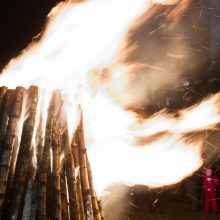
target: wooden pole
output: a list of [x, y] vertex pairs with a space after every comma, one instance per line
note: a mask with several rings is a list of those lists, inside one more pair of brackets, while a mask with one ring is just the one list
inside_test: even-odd
[[83, 119], [82, 112], [81, 114], [81, 118], [79, 126], [78, 135], [78, 141], [80, 161], [80, 166], [81, 180], [83, 196], [84, 208], [87, 214], [87, 218], [90, 219], [94, 219], [93, 217], [93, 213], [91, 197], [91, 192], [89, 184], [88, 172], [87, 165], [87, 157], [85, 144], [84, 139]]
[[[14, 141], [13, 148], [11, 157], [10, 170], [9, 168], [8, 180], [8, 184], [7, 182], [8, 186], [10, 186], [11, 186], [12, 182], [15, 169], [15, 168], [17, 157], [18, 152], [19, 148], [19, 139], [17, 135], [16, 136]], [[9, 187], [7, 187], [9, 188], [11, 187]]]
[[34, 179], [36, 172], [36, 168], [33, 162], [34, 156], [35, 151], [33, 147], [32, 146], [30, 153], [30, 157], [28, 167], [28, 169], [25, 182], [26, 182], [27, 186], [25, 191], [23, 194], [23, 201], [22, 207], [23, 205], [22, 214], [22, 220], [30, 220], [32, 216], [32, 211], [34, 204], [33, 202], [35, 194], [34, 187]]
[[47, 203], [49, 195], [48, 196], [49, 187], [52, 187], [48, 184], [50, 181], [50, 177], [51, 169], [50, 165], [51, 161], [51, 152], [52, 134], [52, 130], [55, 116], [57, 99], [58, 99], [56, 93], [53, 93], [48, 109], [47, 116], [47, 120], [45, 134], [45, 138], [43, 152], [42, 161], [40, 165], [39, 176], [39, 185], [38, 200], [38, 204], [37, 219], [40, 220], [44, 220], [49, 219], [49, 215], [47, 211]]
[[99, 209], [97, 198], [95, 190], [93, 183], [92, 173], [90, 164], [88, 158], [87, 156], [87, 162], [88, 176], [91, 193], [91, 197], [92, 203], [93, 212], [94, 220], [101, 220], [101, 215]]
[[19, 149], [19, 145], [18, 134], [16, 134], [15, 140], [14, 140], [12, 152], [10, 165], [7, 181], [7, 185], [5, 195], [5, 204], [3, 208], [4, 209], [6, 209], [8, 205], [9, 197], [11, 189], [11, 185], [12, 183], [15, 170], [16, 163], [18, 151]]
[[65, 147], [66, 166], [67, 180], [68, 189], [69, 195], [69, 199], [70, 215], [70, 219], [75, 220], [83, 219], [83, 215], [84, 216], [82, 213], [82, 218], [80, 218], [79, 202], [78, 200], [76, 183], [75, 170], [75, 166], [73, 156], [70, 147], [69, 139], [69, 135], [67, 127], [67, 125], [66, 123], [62, 139], [63, 143], [63, 144]]
[[8, 89], [6, 86], [2, 86], [1, 88], [0, 86], [0, 113], [2, 109], [2, 101], [4, 96]]
[[36, 133], [36, 141], [35, 139], [36, 147], [36, 151], [37, 167], [36, 174], [33, 185], [33, 193], [32, 206], [31, 215], [31, 219], [34, 220], [37, 218], [38, 204], [38, 196], [40, 192], [39, 174], [40, 170], [40, 165], [42, 162], [43, 151], [44, 141], [44, 117], [42, 109], [41, 108], [40, 113], [39, 120]]
[[[46, 177], [47, 175], [46, 188], [46, 192], [45, 196], [46, 202], [46, 218], [49, 219], [53, 219], [53, 175], [52, 177], [53, 161], [52, 150], [50, 147], [50, 152], [48, 160], [48, 167]], [[52, 143], [52, 135], [51, 137], [51, 145]], [[53, 132], [50, 134], [53, 135]]]
[[[53, 178], [53, 219], [56, 220], [61, 220], [61, 196], [60, 181], [61, 163], [60, 165], [61, 147], [61, 138], [60, 133], [61, 129], [60, 125], [60, 108], [59, 110], [56, 116], [53, 125], [52, 134], [52, 142], [53, 162], [53, 168], [52, 172]], [[57, 95], [59, 98], [59, 104], [58, 102], [59, 109], [61, 104], [60, 95], [60, 91], [56, 91]]]
[[98, 205], [101, 218], [101, 220], [104, 220], [104, 215], [102, 207], [101, 200], [97, 198]]
[[5, 94], [1, 101], [1, 105], [0, 120], [0, 150], [1, 152], [1, 147], [3, 139], [4, 136], [7, 128], [9, 118], [9, 114], [13, 97], [14, 91], [12, 90], [8, 90]]
[[86, 219], [86, 215], [84, 207], [82, 191], [81, 178], [81, 174], [79, 170], [80, 169], [79, 156], [79, 150], [78, 143], [79, 145], [78, 137], [78, 133], [79, 129], [78, 127], [73, 137], [73, 139], [71, 145], [72, 152], [74, 160], [75, 168], [76, 173], [75, 171], [76, 186], [78, 202], [79, 205], [80, 219], [84, 220]]
[[63, 158], [61, 172], [61, 178], [60, 182], [61, 190], [61, 210], [62, 220], [67, 220], [69, 219], [68, 206], [67, 194], [66, 179], [66, 171], [65, 162], [65, 158]]
[[32, 210], [32, 206], [33, 202], [32, 204], [33, 196], [34, 196], [33, 193], [33, 181], [31, 178], [28, 182], [28, 184], [26, 192], [24, 198], [25, 199], [24, 203], [24, 207], [22, 213], [22, 220], [30, 220], [31, 218]]
[[31, 150], [32, 144], [32, 140], [35, 124], [36, 113], [37, 109], [38, 97], [38, 88], [35, 86], [31, 86], [28, 91], [28, 95], [27, 100], [25, 112], [25, 119], [23, 125], [21, 140], [20, 147], [18, 154], [15, 172], [14, 175], [9, 200], [9, 207], [6, 214], [6, 219], [11, 220], [17, 219], [22, 213], [22, 209], [21, 205], [24, 201], [24, 195], [26, 191], [27, 185], [28, 166], [30, 161]]
[[10, 109], [9, 120], [6, 132], [4, 136], [2, 146], [2, 150], [0, 156], [0, 220], [3, 214], [2, 209], [5, 196], [7, 179], [10, 166], [11, 156], [13, 148], [14, 141], [16, 136], [16, 134], [18, 127], [22, 109], [22, 105], [24, 89], [23, 87], [17, 87], [15, 91], [15, 95], [14, 96], [11, 111]]
[[[45, 220], [49, 219], [58, 220], [99, 220], [104, 219], [100, 203], [97, 198], [94, 188], [91, 169], [86, 152], [83, 127], [83, 118], [81, 113], [81, 119], [78, 127], [70, 144], [66, 113], [61, 102], [61, 91], [57, 90], [53, 92], [52, 97], [49, 104], [45, 132], [43, 127], [44, 121], [41, 113], [39, 123], [36, 127], [35, 125], [38, 101], [38, 88], [32, 85], [28, 90], [26, 102], [23, 100], [25, 88], [17, 87], [15, 91], [10, 90], [6, 90], [2, 99], [2, 110], [0, 113], [0, 139], [2, 131], [2, 152], [0, 155], [0, 220], [15, 220], [20, 219]], [[18, 136], [19, 121], [21, 121], [22, 103], [26, 103], [22, 132], [20, 141], [20, 135]], [[35, 173], [32, 169], [31, 162], [34, 155], [30, 153], [36, 153], [37, 161], [37, 169]], [[31, 148], [34, 140], [36, 144], [36, 148]], [[64, 157], [61, 161], [61, 153], [62, 149], [64, 153]], [[36, 131], [35, 141], [33, 138], [35, 127]], [[1, 87], [0, 89], [0, 103], [1, 101]], [[7, 206], [4, 208], [7, 198]], [[5, 192], [9, 192], [8, 197]], [[2, 209], [5, 208], [3, 214]], [[3, 126], [8, 127], [3, 129]]]
[[37, 162], [38, 168], [41, 163], [43, 154], [44, 134], [44, 126], [43, 128], [44, 122], [44, 118], [42, 110], [39, 117], [39, 123], [37, 128], [36, 139], [36, 150]]

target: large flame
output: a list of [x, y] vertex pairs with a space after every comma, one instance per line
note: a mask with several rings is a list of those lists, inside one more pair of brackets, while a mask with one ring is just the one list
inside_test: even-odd
[[[175, 183], [189, 175], [202, 165], [201, 152], [202, 141], [197, 139], [186, 144], [183, 137], [184, 133], [213, 128], [214, 125], [220, 121], [220, 117], [217, 107], [218, 94], [197, 105], [179, 112], [177, 117], [162, 111], [146, 119], [141, 119], [135, 114], [127, 111], [122, 107], [128, 98], [123, 91], [124, 82], [123, 68], [117, 67], [117, 61], [120, 57], [120, 51], [124, 45], [124, 36], [133, 22], [151, 7], [153, 3], [166, 4], [174, 4], [179, 1], [169, 0], [91, 0], [77, 4], [69, 3], [61, 3], [51, 11], [46, 29], [38, 43], [31, 43], [21, 54], [18, 58], [12, 60], [5, 68], [1, 77], [1, 85], [12, 87], [19, 85], [28, 86], [32, 84], [38, 85], [45, 90], [42, 97], [48, 105], [48, 91], [59, 88], [66, 93], [67, 99], [68, 119], [72, 132], [76, 127], [78, 118], [76, 105], [80, 104], [83, 110], [87, 148], [93, 171], [95, 185], [98, 192], [102, 192], [110, 183], [121, 182], [128, 184], [145, 184], [151, 186], [160, 186]], [[110, 68], [111, 80], [108, 79], [108, 72], [104, 79], [105, 83], [97, 82], [94, 75], [89, 74], [92, 70], [106, 67]], [[136, 140], [144, 138], [145, 142], [138, 146]], [[150, 143], [145, 140], [156, 135]], [[161, 71], [155, 67], [150, 67], [156, 70]]]
[[179, 112], [179, 116], [175, 116], [164, 111], [159, 112], [147, 119], [141, 119], [133, 113], [128, 112], [108, 99], [104, 93], [100, 92], [92, 99], [87, 99], [86, 107], [84, 108], [87, 136], [87, 146], [89, 146], [89, 154], [92, 158], [93, 170], [96, 185], [100, 193], [110, 183], [117, 182], [129, 184], [144, 184], [154, 187], [162, 186], [176, 183], [188, 176], [196, 170], [202, 165], [201, 151], [203, 145], [204, 137], [195, 138], [188, 140], [184, 137], [187, 132], [203, 131], [209, 129], [215, 129], [217, 124], [220, 120], [218, 104], [220, 93], [217, 94], [201, 102], [201, 103]]

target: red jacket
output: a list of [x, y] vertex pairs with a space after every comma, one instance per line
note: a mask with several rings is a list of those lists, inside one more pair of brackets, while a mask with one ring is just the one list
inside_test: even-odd
[[219, 180], [217, 176], [216, 175], [212, 175], [211, 177], [206, 176], [206, 174], [204, 174], [204, 189], [208, 191], [212, 191], [216, 190], [216, 189], [219, 184]]

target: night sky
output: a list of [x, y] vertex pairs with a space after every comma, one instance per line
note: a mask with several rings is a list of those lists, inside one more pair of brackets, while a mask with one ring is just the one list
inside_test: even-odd
[[15, 56], [23, 49], [24, 49], [34, 36], [36, 36], [42, 29], [44, 25], [46, 17], [52, 8], [54, 6], [62, 0], [5, 0], [1, 0], [0, 3], [0, 68], [2, 68], [8, 61], [11, 57]]

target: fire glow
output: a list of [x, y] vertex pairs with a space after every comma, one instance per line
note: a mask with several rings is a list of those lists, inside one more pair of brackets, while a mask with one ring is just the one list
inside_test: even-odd
[[[76, 107], [80, 104], [83, 110], [87, 149], [93, 171], [94, 181], [97, 192], [101, 193], [110, 183], [143, 184], [155, 187], [176, 183], [192, 173], [202, 165], [201, 152], [202, 140], [194, 140], [189, 144], [184, 142], [183, 135], [187, 132], [191, 132], [214, 128], [220, 120], [217, 102], [219, 98], [219, 93], [197, 105], [179, 112], [179, 118], [162, 111], [157, 113], [148, 119], [140, 119], [136, 114], [126, 111], [122, 106], [127, 101], [125, 96], [121, 96], [124, 79], [119, 72], [113, 72], [120, 59], [120, 53], [125, 43], [124, 38], [128, 30], [137, 19], [155, 3], [164, 4], [174, 4], [178, 1], [155, 0], [157, 1], [137, 0], [92, 0], [76, 4], [68, 2], [59, 4], [51, 11], [46, 29], [39, 43], [32, 43], [24, 50], [20, 56], [10, 62], [3, 71], [1, 78], [1, 85], [6, 85], [13, 88], [18, 85], [27, 87], [33, 83], [46, 90], [42, 98], [48, 106], [48, 93], [54, 89], [62, 89], [66, 94], [68, 117], [68, 123], [73, 134], [79, 120]], [[100, 83], [90, 79], [93, 69], [102, 69], [106, 67], [111, 71], [113, 83]], [[137, 146], [135, 140], [139, 138], [146, 138], [164, 131], [166, 134], [158, 137], [150, 143]], [[110, 87], [115, 92], [114, 96], [120, 95], [122, 104], [118, 104], [109, 94], [106, 87]]]

